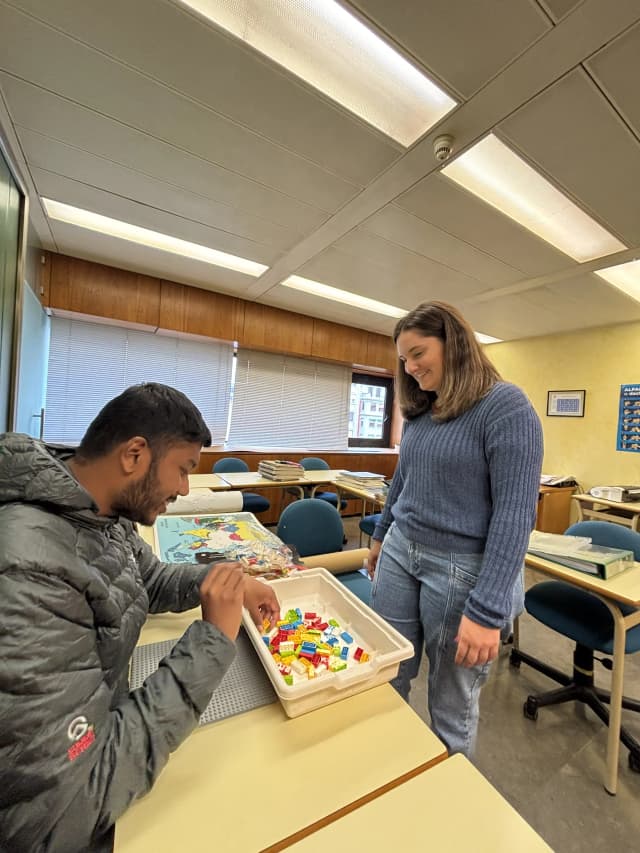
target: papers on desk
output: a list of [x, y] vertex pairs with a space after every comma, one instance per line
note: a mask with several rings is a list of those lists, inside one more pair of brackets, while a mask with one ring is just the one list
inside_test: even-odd
[[197, 488], [191, 490], [187, 496], [179, 495], [175, 501], [167, 506], [165, 514], [170, 515], [188, 515], [198, 513], [241, 512], [243, 504], [242, 493], [238, 491], [213, 492], [207, 488]]
[[382, 492], [385, 488], [385, 480], [384, 475], [368, 472], [340, 470], [335, 480], [336, 484], [342, 484], [371, 491]]
[[605, 579], [609, 579], [634, 565], [634, 555], [632, 551], [591, 544], [591, 538], [551, 534], [533, 531], [531, 535], [528, 550], [532, 554], [576, 570]]
[[258, 466], [258, 473], [266, 479], [274, 481], [285, 481], [303, 477], [305, 469], [300, 463], [286, 460], [261, 460]]

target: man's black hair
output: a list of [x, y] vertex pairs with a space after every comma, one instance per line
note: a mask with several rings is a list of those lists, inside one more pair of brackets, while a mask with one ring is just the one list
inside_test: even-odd
[[89, 460], [107, 455], [117, 446], [135, 436], [143, 436], [153, 451], [158, 452], [176, 443], [196, 443], [207, 447], [211, 445], [211, 435], [198, 409], [182, 392], [169, 386], [157, 383], [146, 383], [132, 386], [105, 405], [88, 428], [77, 451], [78, 458]]

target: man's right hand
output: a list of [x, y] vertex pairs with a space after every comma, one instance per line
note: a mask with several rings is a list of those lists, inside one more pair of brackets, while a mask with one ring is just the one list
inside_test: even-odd
[[372, 538], [367, 561], [367, 569], [370, 580], [373, 580], [381, 548], [382, 542], [379, 540], [373, 540]]
[[200, 587], [200, 597], [203, 619], [221, 630], [230, 640], [235, 641], [238, 634], [242, 618], [242, 610], [247, 577], [244, 573], [242, 564], [237, 562], [217, 563], [207, 574]]

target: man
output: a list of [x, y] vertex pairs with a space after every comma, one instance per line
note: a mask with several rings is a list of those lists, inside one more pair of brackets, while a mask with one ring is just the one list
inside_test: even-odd
[[[243, 603], [257, 622], [279, 618], [277, 599], [270, 587], [244, 575], [238, 563], [223, 563], [213, 568], [161, 564], [136, 532], [134, 522], [151, 525], [171, 500], [188, 493], [188, 474], [197, 468], [201, 447], [211, 444], [211, 436], [198, 410], [180, 391], [154, 383], [131, 387], [105, 406], [92, 423], [77, 450], [50, 448], [22, 434], [0, 435], [0, 851], [99, 851], [111, 849], [115, 821], [135, 799], [149, 790], [174, 750], [192, 730], [233, 659]], [[202, 619], [194, 622], [142, 688], [129, 692], [127, 677], [129, 660], [148, 612], [185, 611], [201, 603]]]

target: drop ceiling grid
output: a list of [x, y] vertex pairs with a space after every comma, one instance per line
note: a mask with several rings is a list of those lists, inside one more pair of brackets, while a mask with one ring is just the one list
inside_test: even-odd
[[395, 204], [415, 216], [512, 268], [521, 271], [521, 277], [536, 276], [566, 268], [575, 262], [571, 259], [493, 207], [442, 175], [433, 174], [395, 200]]
[[274, 262], [279, 253], [275, 248], [177, 216], [170, 212], [148, 206], [51, 173], [43, 173], [36, 170], [35, 174], [38, 185], [55, 199], [63, 198], [71, 205], [148, 229], [262, 263], [268, 266]]
[[352, 0], [352, 4], [412, 55], [438, 79], [442, 80], [451, 90], [464, 98], [470, 97], [490, 79], [550, 28], [549, 21], [536, 4], [526, 0], [475, 0], [465, 3], [463, 12], [460, 5], [446, 0], [408, 0], [392, 3], [387, 0]]
[[640, 194], [628, 190], [640, 185], [640, 144], [583, 70], [577, 68], [505, 121], [500, 129], [531, 161], [547, 174], [601, 224], [630, 247], [640, 244]]
[[73, 151], [99, 157], [148, 177], [164, 180], [189, 191], [204, 195], [214, 201], [271, 221], [288, 228], [297, 228], [306, 234], [326, 220], [327, 214], [321, 210], [205, 160], [81, 106], [12, 77], [0, 73], [0, 84], [11, 103], [16, 131], [28, 151], [36, 133], [42, 139], [37, 166], [46, 167], [47, 147], [63, 143]]
[[638, 82], [640, 78], [640, 23], [610, 43], [590, 60], [586, 64], [589, 71], [614, 104], [619, 113], [635, 132], [636, 137], [640, 139], [640, 99], [638, 91]]
[[377, 174], [402, 152], [402, 147], [329, 100], [226, 32], [204, 22], [180, 6], [156, 0], [110, 0], [109, 4], [88, 3], [83, 0], [72, 0], [61, 7], [46, 0], [21, 0], [20, 8], [57, 27], [74, 39], [188, 97], [236, 123], [339, 176], [359, 184], [365, 183]]
[[218, 203], [209, 198], [127, 168], [22, 129], [20, 136], [33, 178], [42, 196], [56, 199], [65, 198], [71, 203], [74, 192], [73, 186], [75, 182], [154, 209], [255, 242], [271, 246], [280, 251], [285, 250], [299, 240], [303, 234], [299, 229], [285, 228], [265, 218], [261, 218], [231, 206]]
[[[0, 6], [0, 24], [4, 29], [2, 43], [3, 65], [10, 73], [135, 128], [260, 182], [329, 211], [344, 203], [358, 191], [358, 185], [328, 172], [308, 160], [264, 139], [161, 85], [27, 18]], [[31, 45], [27, 52], [20, 47], [25, 44]]]
[[[364, 225], [342, 238], [336, 245], [343, 248], [353, 242], [355, 236], [362, 232], [382, 238], [387, 242], [449, 267], [462, 273], [494, 286], [504, 285], [520, 280], [523, 276], [523, 271], [503, 262], [478, 248], [452, 235], [445, 230], [411, 213], [392, 203], [367, 220]], [[368, 242], [365, 250], [369, 250]]]

